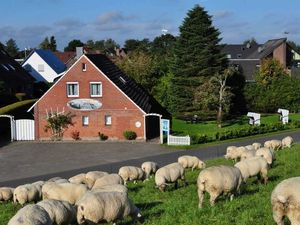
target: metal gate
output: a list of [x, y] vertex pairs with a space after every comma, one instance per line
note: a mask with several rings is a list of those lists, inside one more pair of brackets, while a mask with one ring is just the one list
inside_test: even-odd
[[16, 120], [14, 121], [15, 127], [15, 131], [14, 140], [21, 141], [32, 140], [36, 139], [35, 138], [34, 120], [24, 119], [19, 119], [21, 120]]

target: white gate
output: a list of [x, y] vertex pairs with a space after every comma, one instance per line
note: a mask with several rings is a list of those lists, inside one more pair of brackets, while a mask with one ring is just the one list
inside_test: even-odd
[[19, 120], [15, 120], [15, 136], [14, 134], [15, 140], [19, 141], [30, 140], [34, 140], [35, 138], [34, 120], [25, 119], [21, 119]]
[[189, 135], [187, 136], [176, 136], [168, 135], [168, 145], [190, 145], [190, 139]]

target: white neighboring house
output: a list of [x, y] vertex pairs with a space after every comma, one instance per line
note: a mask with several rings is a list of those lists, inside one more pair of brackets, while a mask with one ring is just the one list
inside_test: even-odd
[[32, 51], [24, 61], [21, 66], [37, 80], [37, 82], [41, 82], [50, 83], [54, 81], [54, 79], [60, 76], [65, 72], [66, 68], [65, 64], [56, 56], [55, 55], [51, 50], [38, 49], [33, 51]]

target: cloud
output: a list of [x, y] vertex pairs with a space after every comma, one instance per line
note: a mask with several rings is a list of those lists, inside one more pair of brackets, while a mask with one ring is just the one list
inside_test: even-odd
[[85, 25], [86, 24], [78, 20], [70, 18], [66, 18], [64, 19], [63, 19], [54, 23], [54, 25], [58, 27], [58, 28], [69, 29], [76, 29], [81, 27]]
[[135, 16], [129, 16], [122, 14], [124, 13], [118, 12], [109, 12], [99, 15], [97, 19], [96, 20], [95, 24], [99, 25], [112, 24], [110, 23], [122, 22], [130, 20], [136, 18]]
[[213, 18], [216, 20], [220, 19], [224, 19], [232, 17], [234, 14], [233, 12], [225, 10], [221, 10], [223, 11], [218, 11], [213, 13]]

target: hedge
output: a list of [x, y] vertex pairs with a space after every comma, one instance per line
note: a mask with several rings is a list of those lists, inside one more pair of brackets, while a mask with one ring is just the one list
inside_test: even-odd
[[35, 102], [38, 99], [28, 99], [30, 100], [26, 100], [14, 103], [1, 108], [0, 109], [0, 115], [7, 114], [12, 111], [18, 108], [23, 106], [28, 105]]

